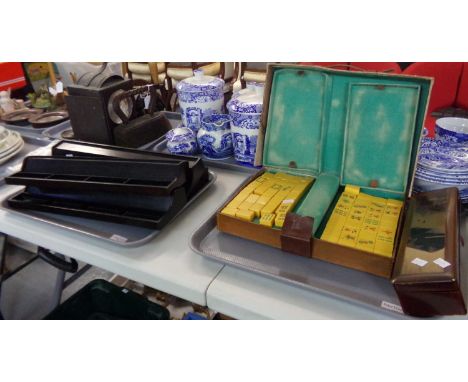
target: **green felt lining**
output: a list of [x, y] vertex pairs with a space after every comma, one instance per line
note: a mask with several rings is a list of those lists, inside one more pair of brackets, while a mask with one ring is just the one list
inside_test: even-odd
[[302, 216], [310, 216], [314, 218], [313, 229], [314, 234], [318, 228], [330, 205], [333, 201], [340, 185], [338, 176], [326, 174], [321, 174], [315, 181], [310, 190], [296, 209], [296, 213]]
[[[403, 199], [411, 184], [431, 83], [430, 79], [401, 76], [387, 76], [382, 74], [345, 71], [336, 71], [313, 67], [288, 67], [272, 65], [273, 73], [263, 153], [263, 163], [264, 167], [295, 173], [317, 176], [322, 173], [337, 176], [341, 185], [351, 184], [368, 188], [372, 181], [377, 181], [377, 187], [365, 189], [368, 193], [377, 196]], [[315, 183], [310, 192], [315, 188]]]

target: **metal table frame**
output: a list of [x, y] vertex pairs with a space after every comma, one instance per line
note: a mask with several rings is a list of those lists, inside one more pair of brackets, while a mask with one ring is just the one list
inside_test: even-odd
[[[56, 264], [44, 258], [44, 253], [52, 255], [58, 259], [65, 261], [65, 256], [57, 253], [53, 253], [42, 248], [38, 248], [38, 252], [30, 258], [12, 270], [6, 270], [7, 242], [7, 235], [0, 232], [0, 302], [1, 304], [2, 290], [2, 284], [7, 280], [40, 258], [47, 262], [58, 269], [54, 289], [50, 311], [54, 309], [60, 304], [62, 296], [64, 290], [88, 271], [92, 265], [86, 264], [80, 269], [73, 272], [65, 269], [58, 264]], [[74, 273], [70, 277], [66, 279], [66, 272]], [[5, 319], [3, 314], [0, 306], [0, 319]], [[72, 258], [72, 262], [77, 263]]]

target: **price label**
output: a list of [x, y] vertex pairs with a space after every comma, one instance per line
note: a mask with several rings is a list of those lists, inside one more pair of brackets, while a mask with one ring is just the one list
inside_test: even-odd
[[109, 238], [112, 240], [119, 243], [123, 243], [127, 242], [128, 239], [125, 237], [115, 234], [114, 234]]

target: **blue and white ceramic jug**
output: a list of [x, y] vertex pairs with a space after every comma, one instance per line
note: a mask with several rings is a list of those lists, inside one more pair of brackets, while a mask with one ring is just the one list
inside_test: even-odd
[[172, 154], [187, 155], [192, 155], [197, 153], [197, 147], [196, 136], [192, 130], [184, 126], [180, 126], [171, 130], [166, 134], [167, 144], [167, 148]]
[[230, 125], [230, 116], [225, 114], [213, 114], [209, 116], [205, 116], [202, 120], [202, 126], [199, 130], [197, 136], [198, 145], [204, 156], [205, 156], [211, 159], [224, 159], [233, 155], [233, 149]]
[[178, 83], [176, 87], [184, 125], [193, 130], [196, 134], [201, 125], [201, 120], [206, 116], [213, 114], [220, 114], [223, 112], [224, 94], [223, 89], [224, 85], [224, 81], [220, 78], [204, 75], [202, 70], [194, 70], [194, 76], [186, 79]]
[[260, 125], [261, 115], [263, 108], [263, 86], [253, 86], [250, 91], [246, 91], [242, 94], [236, 95], [228, 102], [227, 106], [231, 119], [231, 128], [235, 159], [239, 162], [252, 165], [254, 164], [257, 141]]

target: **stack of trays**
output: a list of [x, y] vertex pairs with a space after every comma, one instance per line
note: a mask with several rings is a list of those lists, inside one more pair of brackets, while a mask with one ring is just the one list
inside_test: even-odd
[[420, 192], [429, 191], [451, 187], [458, 187], [460, 198], [463, 203], [468, 203], [468, 147], [466, 144], [449, 142], [435, 139], [424, 138], [421, 144], [415, 177], [414, 188], [414, 192]]
[[[142, 152], [137, 150], [127, 150], [111, 146], [61, 142], [53, 148], [53, 156], [45, 157], [27, 157], [24, 161], [21, 171], [5, 179], [7, 184], [22, 185], [27, 186], [23, 192], [8, 199], [8, 203], [12, 208], [27, 209], [70, 215], [150, 228], [160, 229], [168, 222], [184, 207], [193, 191], [203, 187], [208, 182], [208, 173], [202, 162], [195, 166], [188, 161], [178, 157], [162, 158], [156, 154]], [[198, 158], [190, 158], [194, 162], [198, 162]], [[193, 166], [198, 170], [196, 175]]]
[[2, 126], [0, 126], [0, 165], [6, 162], [11, 158], [20, 152], [24, 145], [24, 142], [21, 136], [16, 132], [6, 129]]

